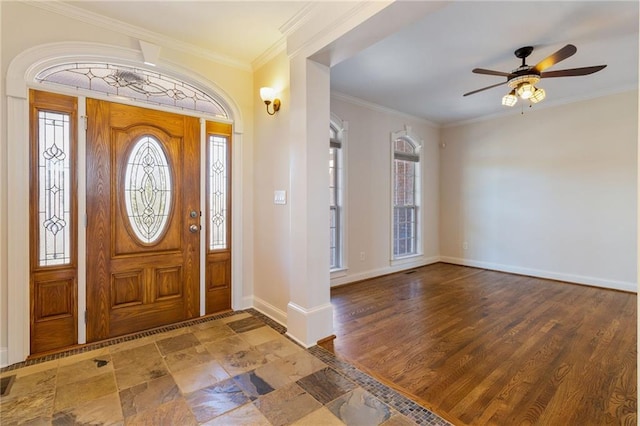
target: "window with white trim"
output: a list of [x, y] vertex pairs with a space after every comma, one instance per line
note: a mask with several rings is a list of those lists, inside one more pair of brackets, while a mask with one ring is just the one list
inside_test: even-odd
[[329, 202], [330, 218], [329, 222], [330, 238], [330, 270], [337, 270], [343, 268], [343, 217], [342, 194], [343, 177], [342, 132], [332, 122], [329, 131], [329, 191], [330, 197]]
[[392, 246], [393, 246], [392, 257], [396, 259], [416, 255], [420, 253], [420, 225], [419, 221], [420, 199], [420, 144], [406, 132], [399, 132], [392, 135], [393, 153], [392, 177], [393, 181]]

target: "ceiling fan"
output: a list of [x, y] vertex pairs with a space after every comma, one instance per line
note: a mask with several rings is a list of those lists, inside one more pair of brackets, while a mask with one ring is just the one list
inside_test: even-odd
[[575, 54], [577, 49], [574, 45], [568, 44], [562, 48], [539, 62], [534, 66], [527, 65], [525, 61], [535, 48], [531, 46], [522, 47], [514, 51], [516, 57], [522, 59], [522, 65], [510, 72], [506, 72], [477, 68], [473, 69], [472, 73], [507, 77], [506, 81], [492, 85], [466, 93], [462, 96], [467, 96], [495, 87], [506, 84], [511, 88], [510, 92], [502, 98], [502, 105], [513, 107], [517, 102], [518, 98], [527, 99], [532, 103], [537, 103], [543, 100], [546, 96], [544, 89], [534, 86], [543, 78], [580, 76], [592, 74], [603, 69], [607, 65], [602, 65], [553, 71], [545, 71], [546, 69]]

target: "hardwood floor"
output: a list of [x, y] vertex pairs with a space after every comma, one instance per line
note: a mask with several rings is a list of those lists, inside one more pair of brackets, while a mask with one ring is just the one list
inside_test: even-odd
[[636, 425], [637, 413], [637, 295], [633, 294], [454, 265], [439, 263], [420, 268], [412, 272], [395, 274], [332, 289], [331, 298], [335, 311], [335, 354], [406, 394], [456, 425], [517, 425], [526, 424], [557, 425]]

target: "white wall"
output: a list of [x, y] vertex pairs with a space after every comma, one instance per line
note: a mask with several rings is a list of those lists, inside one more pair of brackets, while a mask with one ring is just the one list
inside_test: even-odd
[[[257, 273], [254, 279], [253, 306], [286, 325], [286, 313], [289, 300], [289, 284], [290, 254], [289, 244], [290, 232], [290, 204], [280, 205], [274, 204], [274, 190], [285, 190], [289, 199], [290, 191], [289, 160], [290, 156], [289, 131], [290, 118], [289, 85], [289, 61], [284, 51], [255, 72], [254, 81], [255, 104], [254, 109], [256, 128], [257, 128], [253, 164], [254, 205], [253, 216], [255, 241], [254, 246], [254, 260]], [[267, 114], [265, 104], [259, 99], [259, 89], [264, 86], [271, 87], [277, 90], [277, 96], [281, 101], [281, 110], [272, 116]]]
[[[346, 195], [346, 241], [347, 251], [345, 257], [347, 269], [344, 273], [334, 274], [331, 285], [338, 285], [437, 261], [439, 253], [439, 166], [440, 156], [438, 127], [424, 120], [404, 115], [334, 93], [331, 99], [331, 113], [348, 123], [347, 140], [345, 145], [347, 182]], [[391, 132], [405, 130], [405, 126], [410, 126], [411, 132], [422, 140], [422, 178], [423, 194], [421, 219], [424, 227], [423, 256], [408, 264], [391, 266]], [[364, 261], [359, 257], [364, 251]]]
[[525, 113], [443, 129], [440, 140], [447, 146], [441, 151], [440, 176], [440, 254], [446, 261], [628, 290], [636, 292], [636, 235], [638, 93], [634, 91], [540, 110], [528, 109]]

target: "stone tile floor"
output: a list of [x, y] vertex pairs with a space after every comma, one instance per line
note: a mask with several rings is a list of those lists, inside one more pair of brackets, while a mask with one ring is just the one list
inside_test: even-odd
[[0, 400], [0, 425], [10, 425], [254, 425], [361, 425], [365, 426], [448, 425], [444, 420], [317, 346], [306, 350], [285, 336], [283, 327], [257, 311], [251, 309], [197, 320], [87, 346], [65, 353], [6, 367], [0, 373], [1, 378], [11, 378], [7, 392]]

